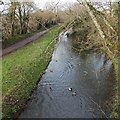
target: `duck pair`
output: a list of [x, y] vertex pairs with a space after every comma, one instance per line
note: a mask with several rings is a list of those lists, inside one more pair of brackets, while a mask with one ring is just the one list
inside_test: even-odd
[[[72, 96], [76, 96], [77, 94], [77, 92], [73, 92], [72, 95]], [[70, 91], [74, 90], [72, 88], [68, 88], [69, 92]]]

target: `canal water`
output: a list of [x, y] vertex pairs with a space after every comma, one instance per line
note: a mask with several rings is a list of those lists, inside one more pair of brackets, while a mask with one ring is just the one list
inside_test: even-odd
[[[60, 36], [60, 42], [58, 43], [56, 48], [53, 54], [52, 59], [45, 73], [40, 80], [37, 90], [34, 91], [33, 95], [33, 99], [29, 100], [27, 104], [25, 109], [22, 113], [19, 118], [109, 118], [109, 116], [111, 109], [110, 101], [112, 100], [115, 83], [115, 75], [114, 71], [113, 66], [110, 60], [106, 58], [105, 54], [103, 54], [91, 51], [86, 53], [86, 52], [79, 54], [76, 52], [72, 50], [72, 44], [71, 39], [67, 37], [67, 32], [64, 33], [64, 34]], [[72, 91], [67, 89], [72, 88]]]

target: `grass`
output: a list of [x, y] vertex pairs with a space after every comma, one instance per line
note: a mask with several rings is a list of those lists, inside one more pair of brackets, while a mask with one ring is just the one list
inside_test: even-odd
[[120, 101], [120, 60], [119, 62], [120, 58], [119, 56], [118, 58], [116, 58], [112, 59], [112, 60], [115, 70], [117, 83], [116, 90], [116, 96], [114, 100], [113, 107], [113, 111], [111, 115], [111, 118], [119, 118], [120, 112], [120, 105], [119, 107]]
[[[4, 58], [2, 62], [3, 69], [2, 72], [2, 85], [3, 105], [3, 118], [15, 118], [19, 115], [20, 111], [24, 108], [26, 101], [31, 98], [31, 92], [36, 88], [37, 84], [36, 84], [39, 80], [39, 79], [45, 72], [45, 70], [51, 58], [54, 47], [56, 42], [54, 40], [58, 35], [59, 32], [61, 28], [61, 26], [59, 26], [50, 31], [46, 34], [31, 44], [30, 44], [22, 49], [16, 51], [5, 57]], [[53, 42], [52, 43], [52, 44], [49, 43]], [[47, 46], [50, 45], [49, 47]], [[46, 54], [45, 52], [46, 50]]]

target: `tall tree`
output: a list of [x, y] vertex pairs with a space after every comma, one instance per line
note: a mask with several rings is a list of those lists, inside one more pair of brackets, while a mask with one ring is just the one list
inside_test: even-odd
[[11, 36], [14, 36], [15, 26], [15, 16], [17, 5], [16, 7], [16, 2], [11, 2], [9, 10], [10, 14], [11, 26]]

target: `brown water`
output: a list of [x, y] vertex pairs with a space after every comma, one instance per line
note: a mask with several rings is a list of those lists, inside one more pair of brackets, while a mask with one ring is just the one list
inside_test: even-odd
[[[28, 102], [25, 109], [20, 116], [20, 118], [104, 118], [109, 118], [109, 113], [111, 109], [110, 105], [109, 104], [112, 98], [114, 86], [115, 84], [115, 76], [113, 67], [111, 61], [106, 58], [104, 54], [99, 54], [95, 52], [85, 52], [81, 54], [80, 55], [72, 50], [72, 45], [71, 40], [67, 37], [66, 33], [60, 37], [61, 41], [59, 42], [55, 51], [54, 51], [52, 59], [47, 69], [45, 74], [42, 77], [38, 85], [38, 86], [37, 90], [33, 93], [34, 98]], [[77, 92], [76, 96], [72, 96], [72, 92]], [[68, 88], [72, 88], [73, 90], [74, 91], [69, 91]]]

